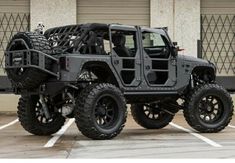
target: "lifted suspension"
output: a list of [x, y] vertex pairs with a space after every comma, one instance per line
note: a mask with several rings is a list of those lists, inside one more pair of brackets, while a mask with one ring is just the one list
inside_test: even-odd
[[40, 93], [40, 98], [42, 106], [42, 108], [46, 118], [49, 119], [50, 119], [50, 114], [46, 103], [43, 95], [41, 94]]

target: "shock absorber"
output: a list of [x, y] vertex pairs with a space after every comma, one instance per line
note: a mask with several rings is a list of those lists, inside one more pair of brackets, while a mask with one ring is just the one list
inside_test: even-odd
[[40, 93], [40, 98], [42, 106], [42, 108], [46, 118], [49, 119], [50, 119], [50, 114], [46, 103], [43, 95], [41, 94]]
[[190, 77], [190, 84], [191, 88], [194, 88], [195, 84], [194, 86], [194, 81], [193, 74], [191, 74]]

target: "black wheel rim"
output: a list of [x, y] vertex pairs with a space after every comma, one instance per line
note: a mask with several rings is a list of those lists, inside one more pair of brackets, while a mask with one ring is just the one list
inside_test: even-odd
[[150, 105], [143, 105], [143, 111], [146, 117], [153, 120], [158, 120], [162, 118], [166, 113], [160, 109], [159, 105], [155, 104], [154, 105], [152, 104]]
[[99, 98], [96, 103], [94, 117], [95, 115], [95, 121], [98, 126], [103, 129], [108, 129], [113, 127], [116, 122], [118, 118], [118, 105], [116, 101], [112, 96], [106, 95]]
[[[55, 119], [56, 118], [55, 114], [50, 113], [51, 117], [49, 119], [47, 118], [46, 117], [43, 111], [43, 110], [42, 106], [43, 107], [40, 100], [38, 100], [35, 107], [35, 113], [37, 121], [42, 124], [47, 124], [52, 123]], [[48, 109], [50, 110], [52, 106], [50, 105], [48, 105]]]
[[203, 122], [208, 123], [213, 123], [219, 121], [222, 116], [224, 109], [223, 103], [222, 102], [219, 97], [212, 95], [209, 95], [202, 97], [198, 105], [199, 117]]

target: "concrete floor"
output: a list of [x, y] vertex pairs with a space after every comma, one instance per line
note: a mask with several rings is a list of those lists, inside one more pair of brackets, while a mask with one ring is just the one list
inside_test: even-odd
[[235, 119], [232, 119], [231, 126], [219, 133], [213, 134], [203, 134], [195, 135], [194, 131], [187, 125], [182, 114], [178, 113], [173, 122], [172, 123], [185, 128], [183, 130], [170, 125], [163, 129], [157, 130], [147, 130], [140, 127], [135, 123], [130, 114], [126, 126], [121, 134], [112, 140], [100, 141], [91, 140], [82, 135], [78, 130], [74, 122], [50, 149], [43, 146], [53, 137], [49, 136], [35, 136], [28, 133], [21, 127], [19, 122], [5, 128], [1, 129], [2, 126], [18, 118], [14, 115], [0, 115], [0, 154], [0, 158], [235, 158], [235, 128], [232, 128], [235, 123]]

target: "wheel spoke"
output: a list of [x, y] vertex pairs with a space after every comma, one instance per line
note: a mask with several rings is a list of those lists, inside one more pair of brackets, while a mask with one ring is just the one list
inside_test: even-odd
[[211, 120], [212, 120], [216, 117], [212, 114], [209, 115], [210, 119]]
[[147, 109], [143, 111], [146, 113], [147, 112], [151, 112]]
[[107, 117], [111, 119], [112, 119], [112, 115], [106, 114]]
[[98, 121], [101, 126], [102, 122], [102, 119], [99, 115], [98, 120]]
[[155, 114], [151, 113], [151, 119], [154, 119], [154, 115]]
[[[210, 116], [206, 115], [206, 117], [205, 115], [203, 119], [207, 122], [210, 121], [210, 117]], [[207, 119], [208, 117], [209, 119]]]
[[[208, 98], [209, 102], [212, 102], [214, 98], [213, 96], [209, 96]], [[210, 100], [209, 101], [209, 99], [210, 99]]]
[[111, 108], [107, 108], [106, 111], [108, 112], [112, 112], [113, 110], [112, 106]]
[[158, 119], [159, 118], [159, 114], [153, 114], [154, 116], [153, 115], [154, 119]]
[[148, 111], [150, 109], [148, 107], [144, 106], [143, 109], [144, 111]]
[[103, 117], [104, 125], [108, 123], [107, 118], [108, 117]]
[[214, 107], [219, 104], [217, 101], [216, 103], [212, 103]]
[[201, 114], [200, 117], [202, 119], [204, 119], [205, 115], [203, 114]]
[[39, 118], [41, 123], [42, 121], [43, 123], [43, 116], [41, 116]]
[[211, 118], [212, 116], [214, 117], [210, 119], [212, 119], [216, 118], [217, 115], [213, 112], [211, 114]]
[[45, 118], [46, 122], [46, 123], [50, 122], [51, 119], [49, 119]]
[[146, 114], [148, 118], [150, 116], [150, 112], [149, 112]]

